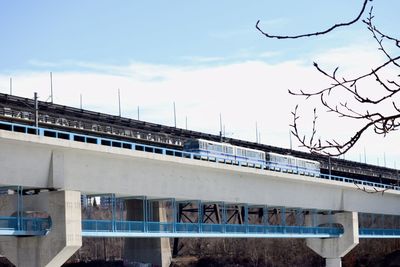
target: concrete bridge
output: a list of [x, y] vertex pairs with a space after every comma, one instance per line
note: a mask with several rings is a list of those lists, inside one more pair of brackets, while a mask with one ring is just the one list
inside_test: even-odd
[[[56, 190], [25, 197], [30, 210], [46, 210], [52, 218], [52, 231], [45, 237], [1, 237], [0, 242], [0, 253], [5, 255], [18, 266], [32, 266], [33, 262], [38, 266], [59, 266], [69, 258], [81, 245], [82, 236], [81, 219], [81, 194], [113, 194], [118, 197], [143, 196], [158, 199], [173, 198], [177, 200], [195, 199], [207, 202], [246, 203], [253, 205], [281, 206], [334, 211], [334, 222], [342, 225], [345, 233], [338, 238], [320, 239], [308, 239], [307, 245], [326, 259], [327, 266], [341, 266], [341, 258], [359, 242], [357, 212], [400, 215], [399, 203], [400, 191], [386, 188], [382, 193], [368, 194], [375, 189], [367, 185], [359, 186], [350, 183], [244, 167], [171, 156], [163, 153], [151, 153], [117, 147], [113, 147], [16, 132], [0, 131], [0, 186], [18, 185], [27, 188], [47, 188]], [[166, 239], [152, 239], [152, 241], [131, 240], [130, 249], [146, 254], [156, 251], [159, 255], [157, 262], [167, 264], [169, 247]], [[318, 221], [322, 224], [327, 221], [326, 215], [319, 215]], [[132, 203], [130, 207], [132, 214], [141, 207]], [[13, 203], [6, 201], [1, 205], [9, 210]]]

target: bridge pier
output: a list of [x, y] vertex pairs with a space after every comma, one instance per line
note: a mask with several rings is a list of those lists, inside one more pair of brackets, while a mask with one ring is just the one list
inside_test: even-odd
[[[129, 262], [150, 263], [155, 266], [166, 267], [170, 265], [172, 257], [170, 243], [168, 238], [126, 238], [125, 243], [124, 260]], [[150, 220], [145, 216], [152, 216], [152, 221], [158, 221], [163, 222], [167, 221], [166, 209], [158, 202], [153, 202], [151, 208], [147, 206], [150, 203], [139, 199], [133, 199], [129, 200], [126, 200], [126, 206], [127, 212], [126, 219], [132, 221]], [[152, 210], [151, 213], [145, 211], [147, 210]], [[147, 202], [147, 205], [143, 204]]]
[[[339, 224], [343, 226], [344, 232], [342, 236], [338, 238], [318, 239], [307, 239], [307, 246], [315, 252], [326, 259], [326, 267], [342, 267], [341, 258], [343, 257], [352, 249], [359, 243], [358, 212], [343, 212], [330, 215], [317, 215], [317, 225], [329, 224], [330, 223]], [[307, 218], [310, 220], [310, 217]]]
[[[24, 207], [23, 212], [30, 211], [36, 211], [45, 212], [49, 214], [51, 218], [51, 228], [49, 233], [45, 236], [15, 237], [0, 237], [0, 253], [9, 259], [15, 265], [21, 267], [43, 266], [50, 267], [60, 266], [68, 260], [82, 245], [81, 226], [81, 213], [80, 192], [74, 191], [54, 191], [52, 192], [43, 192], [36, 195], [23, 196]], [[5, 196], [6, 200], [2, 201], [4, 210], [17, 211], [17, 195]]]

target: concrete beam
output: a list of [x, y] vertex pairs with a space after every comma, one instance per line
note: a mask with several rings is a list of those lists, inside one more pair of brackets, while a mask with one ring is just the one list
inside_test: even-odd
[[259, 205], [297, 207], [307, 209], [324, 209], [400, 215], [398, 204], [400, 192], [388, 189], [385, 193], [368, 194], [352, 184], [303, 176], [188, 159], [97, 145], [4, 131], [0, 131], [0, 180], [2, 185], [19, 185], [31, 187], [53, 187], [79, 191], [90, 194], [115, 193], [118, 197], [143, 195], [156, 198], [197, 199], [204, 201], [224, 201], [228, 203], [245, 203]]

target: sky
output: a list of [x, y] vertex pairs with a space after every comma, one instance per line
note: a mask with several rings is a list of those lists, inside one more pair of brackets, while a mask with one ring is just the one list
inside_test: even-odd
[[[12, 94], [31, 98], [36, 91], [42, 101], [50, 101], [50, 71], [53, 77], [53, 95], [55, 103], [78, 107], [82, 96], [82, 108], [118, 115], [118, 90], [120, 90], [122, 117], [138, 118], [142, 120], [173, 126], [175, 102], [178, 127], [215, 134], [220, 132], [220, 116], [226, 137], [257, 141], [256, 127], [260, 143], [290, 148], [289, 126], [292, 122], [291, 112], [298, 103], [301, 114], [301, 132], [310, 134], [311, 109], [316, 106], [319, 112], [319, 138], [345, 140], [353, 134], [359, 124], [332, 117], [315, 100], [307, 101], [288, 94], [288, 90], [314, 90], [326, 87], [331, 82], [315, 71], [312, 65], [314, 61], [330, 71], [340, 65], [340, 75], [352, 75], [368, 71], [384, 60], [369, 32], [361, 21], [349, 27], [338, 29], [324, 36], [293, 40], [267, 39], [256, 30], [255, 25], [258, 20], [264, 30], [274, 34], [298, 34], [323, 30], [336, 23], [352, 20], [361, 9], [362, 0], [310, 1], [238, 1], [234, 0], [206, 1], [109, 1], [97, 0], [77, 1], [0, 1], [0, 93], [9, 93], [12, 77]], [[351, 160], [400, 168], [400, 142], [397, 131], [384, 137], [368, 132], [344, 157]], [[400, 2], [396, 0], [375, 1], [373, 5], [376, 25], [387, 34], [398, 36]], [[292, 148], [300, 150], [298, 144], [292, 137]], [[373, 84], [365, 84], [365, 90], [374, 90]]]

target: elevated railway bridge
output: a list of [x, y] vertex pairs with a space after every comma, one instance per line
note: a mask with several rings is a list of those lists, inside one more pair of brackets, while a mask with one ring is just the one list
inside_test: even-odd
[[[267, 165], [255, 166], [240, 163], [235, 165], [220, 158], [202, 158], [181, 149], [186, 139], [195, 138], [219, 141], [222, 137], [52, 104], [0, 93], [0, 185], [0, 236], [0, 252], [20, 266], [44, 265], [59, 266], [81, 246], [82, 236], [99, 237], [130, 237], [126, 242], [126, 252], [133, 260], [151, 262], [161, 265], [167, 264], [170, 253], [167, 238], [198, 237], [215, 237], [306, 238], [308, 246], [327, 259], [327, 266], [340, 266], [340, 258], [358, 243], [359, 238], [399, 238], [400, 221], [398, 204], [400, 193], [397, 170], [325, 157], [233, 139], [224, 139], [231, 144], [321, 161], [322, 173], [318, 178], [268, 170]], [[91, 217], [81, 211], [90, 209], [94, 197], [106, 201], [111, 212], [107, 219]], [[23, 255], [33, 256], [28, 262]], [[145, 242], [143, 238], [152, 238]]]

